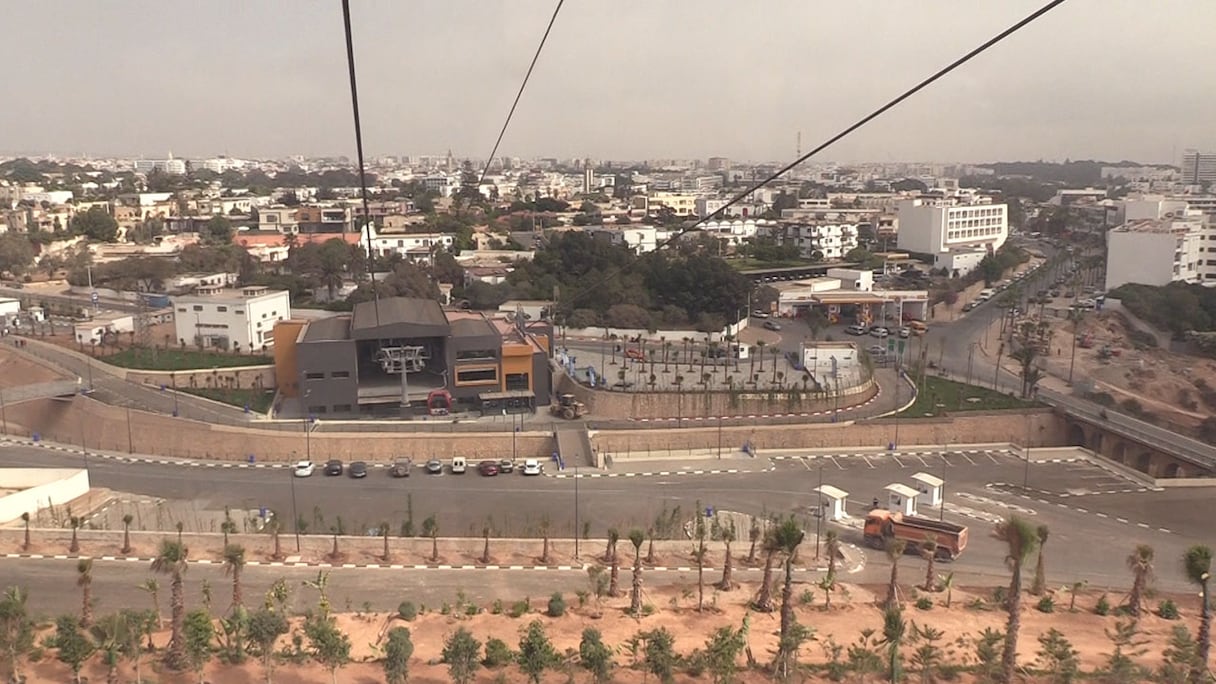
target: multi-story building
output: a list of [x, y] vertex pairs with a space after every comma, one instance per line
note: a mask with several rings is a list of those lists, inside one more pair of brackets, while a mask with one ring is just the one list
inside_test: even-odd
[[369, 243], [374, 256], [386, 258], [394, 254], [400, 255], [407, 260], [417, 263], [429, 263], [437, 249], [449, 249], [455, 244], [455, 235], [443, 233], [381, 233], [372, 227], [360, 234], [359, 244], [366, 252]]
[[347, 233], [355, 230], [351, 207], [339, 206], [315, 205], [303, 206], [296, 207], [295, 218], [300, 233]]
[[583, 227], [583, 231], [597, 238], [606, 240], [613, 244], [620, 244], [628, 247], [638, 254], [654, 251], [659, 241], [658, 235], [659, 231], [655, 226], [639, 225], [597, 225]]
[[[1204, 280], [1205, 270], [1203, 246], [1206, 236], [1203, 221], [1197, 217], [1162, 219], [1142, 219], [1129, 222], [1107, 232], [1106, 290], [1130, 283], [1159, 286], [1179, 281], [1194, 283]], [[1216, 275], [1216, 258], [1211, 269]]]
[[774, 229], [774, 234], [782, 244], [792, 244], [798, 246], [801, 258], [811, 260], [840, 260], [850, 251], [857, 247], [858, 225], [853, 223], [831, 222], [822, 222], [806, 223], [784, 223]]
[[181, 344], [243, 352], [263, 351], [274, 346], [274, 327], [276, 322], [291, 318], [290, 295], [286, 290], [270, 290], [262, 286], [231, 289], [216, 285], [199, 286], [192, 294], [172, 297], [176, 335]]
[[434, 390], [446, 390], [457, 405], [489, 412], [523, 410], [549, 404], [551, 391], [550, 348], [553, 330], [548, 322], [517, 320], [512, 315], [492, 316], [476, 312], [446, 311], [434, 300], [397, 297], [357, 304], [351, 314], [319, 319], [302, 324], [292, 322], [281, 324], [288, 332], [275, 350], [277, 372], [280, 378], [299, 378], [290, 391], [310, 414], [401, 413], [404, 396], [410, 405], [425, 403]]
[[986, 254], [995, 253], [1008, 239], [1008, 222], [1007, 205], [987, 203], [959, 204], [953, 199], [932, 200], [919, 198], [901, 201], [898, 211], [899, 228], [897, 235], [897, 248], [932, 258], [933, 268], [942, 268], [964, 274], [976, 267]]
[[146, 174], [155, 171], [171, 175], [181, 175], [187, 173], [187, 166], [185, 161], [180, 159], [173, 159], [171, 152], [167, 159], [159, 160], [136, 160], [134, 163], [134, 171]]
[[690, 216], [695, 214], [697, 197], [691, 194], [682, 194], [671, 192], [653, 192], [648, 197], [648, 211], [657, 212], [661, 206], [669, 208], [678, 216]]
[[1184, 152], [1181, 163], [1181, 182], [1185, 185], [1198, 185], [1216, 183], [1216, 153], [1205, 152], [1189, 149]]
[[258, 230], [268, 232], [275, 232], [287, 234], [294, 234], [299, 232], [299, 223], [296, 217], [296, 208], [278, 205], [260, 209], [258, 213]]

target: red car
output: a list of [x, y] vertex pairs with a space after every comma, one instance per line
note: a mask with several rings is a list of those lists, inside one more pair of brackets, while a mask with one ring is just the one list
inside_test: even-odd
[[478, 463], [478, 472], [483, 476], [496, 476], [500, 471], [499, 464], [495, 461], [488, 460]]

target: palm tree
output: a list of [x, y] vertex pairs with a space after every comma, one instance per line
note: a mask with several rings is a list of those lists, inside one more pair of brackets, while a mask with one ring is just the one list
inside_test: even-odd
[[432, 542], [432, 547], [431, 562], [438, 562], [437, 542], [437, 538], [439, 530], [437, 519], [435, 515], [430, 515], [422, 522], [422, 531], [424, 535], [431, 538]]
[[746, 562], [750, 565], [755, 565], [757, 543], [761, 537], [761, 528], [755, 517], [751, 517], [749, 531], [749, 543], [750, 541], [749, 553]]
[[765, 555], [765, 560], [761, 586], [753, 603], [753, 608], [758, 611], [769, 612], [773, 611], [772, 594], [772, 573], [776, 554], [780, 549], [779, 542], [776, 536], [775, 528], [770, 527], [763, 532], [762, 549]]
[[837, 560], [840, 553], [840, 542], [838, 533], [834, 530], [828, 530], [824, 536], [825, 542], [825, 548], [828, 558], [828, 575], [835, 577]]
[[731, 549], [731, 545], [735, 538], [736, 530], [733, 521], [721, 529], [720, 536], [724, 544], [724, 554], [722, 578], [715, 586], [722, 591], [731, 591], [734, 587], [734, 583], [732, 577], [733, 563]]
[[1049, 536], [1049, 528], [1045, 525], [1039, 525], [1036, 529], [1037, 542], [1038, 546], [1035, 573], [1034, 579], [1032, 583], [1031, 594], [1036, 595], [1042, 595], [1046, 590], [1046, 582], [1044, 548]]
[[617, 551], [617, 546], [620, 536], [617, 528], [610, 528], [608, 532], [608, 547], [606, 553], [610, 567], [610, 579], [608, 592], [608, 596], [615, 597], [619, 596], [619, 562]]
[[1127, 600], [1128, 612], [1135, 618], [1140, 618], [1142, 611], [1143, 597], [1153, 573], [1154, 548], [1146, 544], [1139, 544], [1126, 560], [1127, 567], [1133, 572], [1133, 584]]
[[24, 531], [24, 539], [22, 549], [24, 551], [28, 551], [31, 545], [30, 538], [30, 527], [29, 525], [31, 517], [28, 511], [21, 514], [21, 520], [23, 521]]
[[920, 544], [919, 548], [921, 555], [927, 560], [925, 582], [922, 589], [930, 592], [935, 591], [935, 564], [938, 547], [937, 539], [935, 535], [928, 535]]
[[119, 550], [122, 554], [126, 555], [131, 553], [130, 539], [129, 530], [134, 518], [132, 514], [128, 513], [123, 515], [122, 522], [124, 527], [123, 542], [122, 548]]
[[183, 583], [183, 575], [187, 568], [188, 550], [182, 543], [163, 538], [159, 551], [151, 566], [152, 571], [159, 574], [168, 574], [171, 578], [170, 610], [171, 614], [171, 633], [170, 642], [165, 655], [165, 664], [172, 669], [179, 670], [184, 669], [188, 664], [186, 657], [183, 630], [185, 613]]
[[1007, 545], [1006, 561], [1011, 571], [1011, 581], [1006, 600], [1008, 615], [1002, 663], [1002, 681], [1008, 684], [1014, 681], [1021, 612], [1022, 567], [1037, 545], [1038, 539], [1036, 528], [1029, 521], [1017, 516], [1011, 516], [1008, 520], [998, 524], [994, 531], [994, 536]]
[[1190, 581], [1199, 585], [1201, 602], [1200, 613], [1200, 622], [1197, 638], [1197, 661], [1191, 673], [1191, 681], [1197, 684], [1205, 680], [1205, 675], [1208, 671], [1210, 652], [1212, 613], [1208, 592], [1208, 584], [1211, 576], [1212, 554], [1211, 548], [1205, 545], [1195, 545], [1188, 548], [1184, 556], [1184, 566], [1187, 577]]
[[484, 564], [490, 564], [490, 537], [491, 529], [488, 524], [483, 527], [483, 534], [484, 542], [483, 553], [480, 560]]
[[776, 529], [775, 534], [777, 547], [784, 556], [784, 577], [781, 606], [779, 648], [777, 658], [781, 671], [790, 672], [789, 665], [797, 645], [790, 637], [795, 622], [794, 613], [794, 599], [792, 593], [792, 580], [793, 564], [799, 546], [805, 537], [805, 533], [794, 518], [790, 517], [783, 521]]
[[907, 544], [905, 540], [891, 537], [886, 540], [885, 549], [886, 555], [891, 565], [891, 569], [887, 595], [883, 605], [887, 609], [898, 609], [898, 567], [899, 561], [907, 549]]
[[273, 551], [271, 556], [271, 560], [276, 561], [281, 561], [285, 556], [281, 550], [280, 534], [282, 525], [276, 515], [270, 522], [270, 527], [272, 535], [273, 545]]
[[942, 579], [940, 584], [941, 588], [946, 594], [945, 608], [949, 609], [951, 607], [953, 586], [955, 579], [954, 573], [952, 572], [945, 575]]
[[[153, 604], [153, 611], [155, 615], [156, 629], [163, 628], [162, 612], [160, 607], [159, 598], [159, 582], [154, 578], [148, 578], [142, 584], [138, 585], [140, 589], [149, 594]], [[153, 649], [149, 640], [149, 650]]]
[[641, 598], [642, 570], [640, 548], [645, 539], [645, 535], [642, 530], [635, 528], [629, 532], [629, 539], [635, 549], [634, 568], [633, 566], [631, 593], [631, 603], [630, 612], [635, 618], [640, 617], [642, 606]]
[[82, 519], [78, 516], [69, 516], [69, 523], [72, 531], [69, 549], [69, 553], [79, 553], [78, 530], [82, 524]]
[[246, 562], [244, 547], [238, 544], [230, 544], [225, 546], [223, 554], [223, 562], [226, 574], [232, 576], [232, 609], [235, 610], [243, 605], [241, 583], [241, 573]]
[[551, 522], [548, 516], [546, 515], [540, 519], [539, 526], [543, 540], [542, 553], [540, 561], [544, 566], [550, 563], [550, 536]]
[[763, 373], [764, 369], [764, 351], [767, 343], [763, 340], [759, 340], [756, 345], [758, 349], [757, 355], [758, 355], [760, 359], [760, 363], [759, 372]]
[[91, 594], [92, 572], [93, 560], [90, 558], [81, 558], [77, 564], [77, 586], [81, 588], [82, 594], [82, 603], [80, 625], [87, 628], [92, 622], [92, 598]]
[[226, 509], [225, 514], [225, 520], [221, 522], [221, 530], [223, 537], [223, 545], [225, 549], [229, 544], [229, 535], [238, 531], [238, 528], [235, 522], [231, 519], [228, 511]]

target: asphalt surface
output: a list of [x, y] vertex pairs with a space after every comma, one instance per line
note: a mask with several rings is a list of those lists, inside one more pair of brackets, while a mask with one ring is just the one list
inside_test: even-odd
[[[1159, 587], [1180, 590], [1186, 587], [1176, 560], [1191, 543], [1212, 543], [1210, 528], [1193, 514], [1198, 507], [1210, 505], [1210, 493], [1203, 490], [1146, 491], [1140, 484], [1086, 462], [1026, 464], [1016, 453], [956, 448], [943, 455], [927, 450], [889, 453], [853, 451], [812, 458], [788, 457], [730, 463], [741, 471], [735, 474], [677, 475], [681, 462], [653, 463], [663, 473], [622, 477], [622, 473], [598, 473], [601, 477], [526, 477], [515, 475], [482, 478], [474, 472], [393, 479], [378, 467], [364, 480], [335, 477], [292, 478], [290, 469], [120, 462], [92, 456], [87, 460], [93, 485], [140, 496], [189, 501], [206, 510], [269, 508], [291, 521], [293, 487], [297, 511], [307, 520], [319, 512], [329, 522], [342, 515], [349, 531], [373, 527], [385, 518], [397, 527], [412, 507], [416, 523], [435, 513], [444, 536], [476, 536], [487, 523], [506, 536], [534, 536], [536, 523], [545, 516], [552, 520], [555, 536], [573, 535], [576, 494], [580, 522], [590, 522], [592, 538], [602, 538], [608, 527], [647, 527], [660, 512], [678, 507], [687, 515], [699, 505], [759, 516], [794, 512], [813, 530], [814, 487], [822, 481], [850, 492], [848, 509], [854, 525], [838, 525], [844, 541], [861, 545], [859, 522], [873, 498], [885, 499], [881, 488], [893, 482], [909, 483], [912, 473], [926, 472], [946, 479], [945, 519], [968, 525], [972, 530], [967, 551], [949, 570], [973, 576], [1003, 577], [1005, 552], [988, 534], [995, 522], [1015, 512], [1051, 529], [1048, 560], [1054, 583], [1086, 579], [1091, 586], [1125, 587], [1124, 559], [1136, 543], [1149, 543], [1157, 549]], [[0, 463], [7, 465], [81, 466], [82, 455], [11, 445], [0, 448]], [[868, 551], [867, 571], [883, 563], [880, 552]], [[921, 507], [921, 515], [942, 516], [938, 509]], [[13, 576], [38, 575], [19, 566]]]

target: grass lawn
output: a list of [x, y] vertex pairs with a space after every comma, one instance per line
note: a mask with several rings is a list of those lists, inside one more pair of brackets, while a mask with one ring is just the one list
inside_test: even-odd
[[1031, 408], [1037, 406], [1035, 402], [1027, 401], [988, 389], [929, 375], [926, 375], [924, 384], [919, 387], [916, 401], [906, 410], [901, 413], [901, 417], [913, 417], [936, 416], [945, 413], [963, 411], [982, 411]]
[[811, 262], [801, 260], [779, 261], [763, 261], [747, 258], [733, 258], [726, 260], [729, 265], [736, 270], [741, 271], [763, 269], [798, 267], [802, 267], [816, 265]]
[[228, 354], [206, 351], [174, 349], [157, 349], [137, 347], [123, 350], [102, 358], [105, 362], [122, 367], [141, 370], [157, 370], [170, 371], [200, 369], [223, 368], [272, 364], [273, 360], [269, 357], [260, 355]]
[[194, 388], [183, 388], [179, 391], [244, 408], [247, 403], [251, 411], [263, 413], [268, 411], [273, 401], [275, 394], [274, 390]]

